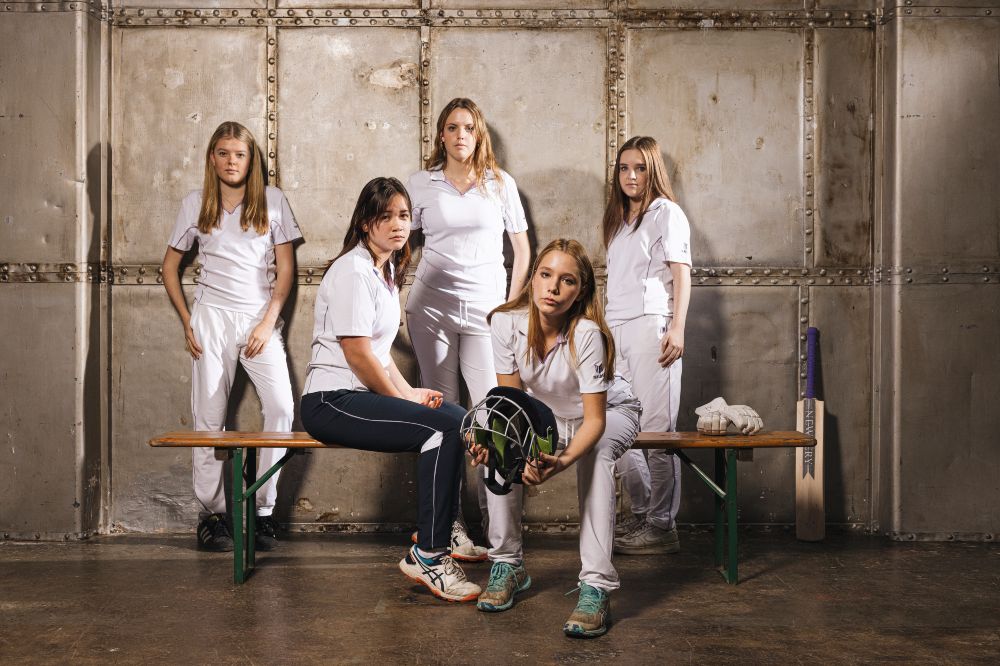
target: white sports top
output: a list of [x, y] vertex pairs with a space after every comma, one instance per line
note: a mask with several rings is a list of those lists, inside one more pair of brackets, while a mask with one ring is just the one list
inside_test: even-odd
[[486, 175], [485, 192], [477, 186], [462, 194], [445, 178], [443, 171], [420, 171], [412, 175], [407, 186], [412, 205], [412, 229], [423, 229], [425, 240], [421, 259], [416, 272], [416, 278], [443, 293], [467, 300], [502, 302], [506, 295], [506, 274], [503, 262], [503, 232], [516, 233], [527, 231], [527, 224], [514, 179], [501, 170], [502, 187], [490, 170]]
[[311, 358], [307, 371], [303, 394], [344, 389], [365, 391], [369, 390], [350, 369], [339, 340], [339, 336], [361, 336], [370, 338], [372, 351], [382, 366], [387, 367], [390, 362], [390, 350], [400, 325], [399, 288], [386, 282], [382, 273], [376, 268], [371, 255], [365, 246], [360, 244], [336, 260], [323, 278], [318, 290], [315, 305], [315, 319]]
[[545, 403], [558, 418], [571, 420], [583, 418], [583, 406], [580, 394], [607, 392], [607, 405], [611, 407], [635, 400], [628, 381], [616, 374], [612, 382], [604, 380], [605, 343], [597, 325], [589, 319], [580, 319], [573, 334], [577, 359], [575, 364], [570, 355], [568, 340], [561, 336], [556, 345], [543, 359], [527, 360], [528, 344], [528, 315], [526, 310], [508, 312], [495, 312], [491, 319], [491, 328], [495, 367], [498, 374], [519, 374], [526, 392]]
[[648, 314], [673, 316], [672, 274], [666, 262], [692, 264], [690, 245], [690, 226], [682, 209], [675, 203], [665, 198], [658, 198], [652, 202], [637, 230], [633, 225], [624, 225], [612, 240], [607, 251], [606, 319], [611, 327]]
[[267, 307], [276, 277], [274, 247], [303, 238], [285, 197], [277, 187], [266, 187], [267, 212], [270, 223], [270, 231], [260, 235], [251, 227], [246, 232], [241, 229], [242, 204], [231, 213], [223, 211], [220, 225], [207, 234], [200, 233], [197, 226], [203, 193], [197, 189], [184, 198], [168, 245], [184, 253], [198, 240], [201, 270], [195, 295], [196, 302], [222, 309], [256, 315]]

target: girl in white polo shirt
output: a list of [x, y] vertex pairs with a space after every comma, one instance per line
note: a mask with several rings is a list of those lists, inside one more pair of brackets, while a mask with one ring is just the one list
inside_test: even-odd
[[[192, 356], [192, 410], [195, 430], [216, 431], [224, 430], [229, 396], [238, 363], [242, 364], [257, 390], [262, 406], [265, 431], [291, 432], [294, 407], [279, 315], [289, 293], [294, 275], [293, 242], [302, 237], [285, 197], [279, 189], [265, 186], [261, 151], [249, 130], [236, 122], [224, 122], [216, 129], [207, 148], [203, 189], [189, 194], [183, 201], [162, 265], [164, 286], [183, 323], [186, 348]], [[194, 492], [203, 507], [197, 532], [199, 547], [210, 550], [231, 550], [233, 546], [227, 523], [221, 460], [216, 459], [214, 448], [192, 448]], [[257, 549], [271, 549], [275, 544], [277, 525], [271, 517], [276, 497], [277, 474], [273, 475], [257, 494]], [[187, 307], [179, 277], [181, 259], [197, 240], [201, 270], [191, 312]], [[284, 449], [261, 449], [259, 456], [261, 469], [269, 469], [284, 453]]]
[[[530, 281], [515, 300], [497, 308], [490, 316], [492, 340], [498, 385], [523, 389], [546, 404], [557, 418], [561, 452], [553, 456], [542, 453], [538, 466], [529, 461], [522, 476], [524, 485], [538, 485], [576, 463], [580, 520], [580, 551], [579, 602], [563, 629], [567, 636], [594, 637], [606, 632], [610, 608], [609, 593], [619, 587], [619, 578], [611, 562], [615, 514], [614, 462], [630, 449], [639, 428], [639, 404], [632, 396], [626, 381], [615, 375], [614, 345], [596, 294], [593, 267], [583, 247], [575, 240], [558, 239], [546, 246], [537, 258]], [[521, 530], [523, 488], [515, 485], [510, 493], [500, 496], [489, 493], [491, 574], [488, 585], [476, 604], [480, 610], [496, 612], [511, 608], [515, 594], [529, 588], [531, 581], [524, 567]], [[472, 452], [476, 463], [486, 462], [485, 449], [474, 446]]]
[[[615, 340], [620, 372], [627, 378], [643, 406], [642, 429], [648, 431], [675, 431], [680, 397], [685, 325], [691, 289], [690, 227], [685, 214], [675, 202], [658, 143], [651, 137], [632, 137], [621, 146], [616, 159], [615, 180], [603, 220], [604, 239], [607, 251], [606, 317]], [[675, 522], [680, 500], [680, 464], [676, 456], [661, 450], [652, 450], [645, 459], [640, 451], [631, 451], [618, 463], [637, 514], [632, 520], [633, 530], [615, 539], [615, 552], [626, 554], [677, 553], [679, 545]], [[648, 490], [642, 486], [643, 473], [648, 460]]]
[[411, 203], [405, 188], [395, 178], [377, 178], [367, 183], [360, 194], [342, 249], [322, 280], [316, 299], [314, 337], [301, 408], [303, 426], [317, 440], [363, 450], [383, 452], [418, 452], [418, 541], [398, 565], [408, 577], [427, 586], [437, 597], [452, 601], [471, 601], [479, 595], [480, 587], [470, 582], [448, 552], [464, 449], [458, 433], [465, 410], [444, 401], [439, 391], [409, 386], [389, 354], [400, 325], [399, 293], [411, 255], [407, 244], [411, 221]]
[[[421, 259], [406, 303], [407, 329], [417, 358], [423, 384], [440, 388], [446, 401], [458, 402], [460, 373], [475, 404], [496, 384], [486, 314], [513, 295], [520, 293], [526, 279], [530, 258], [526, 220], [514, 179], [497, 165], [484, 115], [474, 101], [459, 97], [449, 102], [438, 116], [436, 142], [425, 169], [412, 175], [407, 186], [413, 201], [413, 228], [422, 230], [424, 242]], [[460, 509], [456, 507], [454, 557], [468, 561], [485, 560], [485, 549], [474, 546], [467, 537]], [[509, 293], [503, 255], [503, 232], [509, 236], [513, 251], [513, 263]], [[485, 493], [481, 479], [470, 476], [486, 521]]]

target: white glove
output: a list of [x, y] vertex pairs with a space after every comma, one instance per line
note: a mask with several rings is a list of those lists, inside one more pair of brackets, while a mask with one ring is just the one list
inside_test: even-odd
[[724, 435], [732, 424], [738, 432], [745, 435], [752, 435], [763, 429], [762, 419], [756, 411], [745, 405], [728, 405], [724, 399], [720, 397], [700, 407], [696, 408], [695, 412], [699, 417], [697, 428], [699, 432], [712, 435]]

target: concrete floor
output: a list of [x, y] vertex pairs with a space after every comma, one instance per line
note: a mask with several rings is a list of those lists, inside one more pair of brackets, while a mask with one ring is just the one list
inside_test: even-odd
[[[575, 538], [563, 535], [528, 535], [527, 565], [535, 583], [510, 612], [487, 615], [472, 606], [443, 603], [403, 577], [395, 566], [405, 550], [405, 535], [294, 535], [276, 551], [260, 555], [258, 571], [244, 587], [231, 584], [231, 555], [196, 552], [193, 535], [159, 537], [124, 535], [70, 543], [0, 543], [0, 663], [311, 663], [416, 664], [617, 662], [622, 663], [730, 662], [761, 663], [813, 662], [1000, 663], [1000, 546], [978, 543], [895, 543], [876, 537], [839, 534], [820, 544], [802, 544], [784, 530], [748, 532], [741, 536], [741, 585], [727, 586], [711, 566], [711, 532], [682, 530], [682, 553], [672, 556], [615, 558], [624, 586], [613, 597], [613, 629], [603, 638], [587, 641], [565, 639], [559, 629], [576, 602], [563, 594], [575, 585], [578, 563]], [[488, 564], [466, 566], [472, 579], [485, 584]]]

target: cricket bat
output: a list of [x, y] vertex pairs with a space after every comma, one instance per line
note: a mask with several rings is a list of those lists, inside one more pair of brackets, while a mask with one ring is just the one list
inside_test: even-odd
[[797, 403], [797, 430], [815, 438], [817, 443], [815, 447], [800, 447], [796, 449], [796, 463], [795, 468], [796, 538], [805, 541], [819, 541], [824, 539], [825, 529], [823, 456], [823, 428], [824, 406], [821, 400], [816, 399], [815, 386], [819, 331], [811, 326], [807, 331], [807, 367], [805, 397]]

